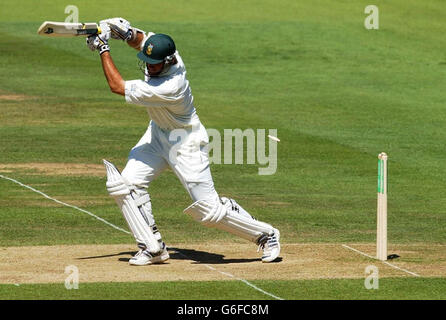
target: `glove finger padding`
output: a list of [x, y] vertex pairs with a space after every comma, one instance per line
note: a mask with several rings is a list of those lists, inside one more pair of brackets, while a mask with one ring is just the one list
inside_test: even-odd
[[99, 24], [100, 30], [100, 34], [98, 35], [101, 40], [105, 42], [106, 42], [110, 39], [111, 35], [111, 30], [109, 26], [106, 22], [101, 21]]
[[86, 43], [87, 47], [92, 51], [95, 51], [97, 48], [94, 42], [95, 42], [97, 36], [95, 35], [91, 36], [90, 36], [86, 38]]
[[110, 49], [106, 37], [97, 35], [92, 35], [94, 36], [89, 36], [86, 40], [87, 47], [91, 50], [93, 51], [98, 50], [101, 55], [103, 53], [111, 50]]
[[130, 22], [122, 18], [113, 18], [109, 19], [103, 20], [101, 22], [107, 23], [110, 29], [111, 33], [111, 37], [114, 39], [119, 39], [125, 41], [129, 40], [132, 36], [132, 29], [130, 25]]
[[123, 30], [118, 28], [117, 26], [111, 25], [110, 24], [111, 33], [111, 37], [115, 39], [126, 41], [132, 37], [132, 30], [130, 29], [125, 32], [123, 32]]

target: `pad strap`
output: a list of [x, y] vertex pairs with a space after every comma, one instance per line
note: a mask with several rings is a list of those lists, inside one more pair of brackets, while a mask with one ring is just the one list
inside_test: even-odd
[[145, 194], [135, 199], [134, 200], [136, 205], [139, 207], [151, 201], [150, 196], [149, 194]]

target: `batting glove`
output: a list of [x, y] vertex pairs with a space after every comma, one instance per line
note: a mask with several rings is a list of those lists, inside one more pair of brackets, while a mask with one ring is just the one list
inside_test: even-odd
[[108, 44], [108, 40], [110, 39], [111, 31], [109, 27], [106, 23], [101, 22], [100, 25], [101, 33], [99, 34], [94, 35], [90, 36], [86, 39], [86, 43], [88, 48], [93, 51], [98, 50], [101, 55], [103, 53], [111, 50]]
[[100, 22], [107, 23], [111, 31], [111, 38], [126, 41], [131, 40], [134, 33], [134, 30], [130, 27], [130, 22], [122, 18], [118, 17], [119, 18], [114, 18], [103, 20]]

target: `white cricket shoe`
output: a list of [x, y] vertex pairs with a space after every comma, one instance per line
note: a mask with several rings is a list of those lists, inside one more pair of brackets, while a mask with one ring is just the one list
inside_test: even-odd
[[140, 249], [129, 261], [129, 265], [141, 266], [153, 264], [159, 264], [164, 262], [170, 258], [167, 248], [164, 242], [163, 243], [163, 247], [160, 253], [159, 253], [155, 255], [151, 253], [145, 249]]
[[266, 263], [271, 262], [277, 259], [280, 253], [280, 234], [279, 230], [274, 228], [274, 233], [270, 236], [267, 237], [266, 241], [265, 241], [259, 245], [259, 250], [263, 248], [263, 251], [262, 262]]

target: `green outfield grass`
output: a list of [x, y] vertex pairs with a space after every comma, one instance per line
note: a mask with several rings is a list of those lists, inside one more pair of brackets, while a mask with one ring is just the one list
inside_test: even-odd
[[[257, 176], [258, 165], [212, 165], [212, 171], [217, 190], [222, 195], [233, 197], [259, 219], [272, 223], [280, 229], [283, 243], [375, 242], [377, 154], [383, 151], [389, 154], [389, 238], [391, 243], [446, 243], [445, 222], [446, 154], [445, 135], [446, 63], [444, 29], [445, 1], [394, 0], [380, 4], [380, 30], [364, 29], [366, 1], [268, 1], [203, 1], [156, 3], [127, 2], [124, 8], [119, 4], [77, 0], [80, 21], [88, 22], [120, 15], [141, 29], [171, 34], [186, 65], [199, 116], [205, 126], [223, 132], [224, 128], [276, 128], [281, 141], [278, 145], [278, 168], [275, 175]], [[129, 151], [146, 129], [148, 118], [144, 108], [125, 104], [123, 98], [111, 93], [104, 78], [98, 54], [87, 50], [83, 39], [51, 39], [38, 36], [35, 32], [43, 20], [65, 20], [65, 2], [24, 0], [19, 7], [13, 0], [2, 2], [0, 15], [0, 164], [31, 163], [78, 163], [101, 164], [102, 159], [110, 159], [122, 169]], [[5, 179], [0, 179], [0, 246], [132, 243], [131, 238], [78, 211], [60, 206]], [[63, 285], [0, 285], [0, 299], [98, 298], [225, 299], [261, 299], [266, 297], [237, 282], [173, 282], [169, 283], [142, 283], [84, 284], [82, 290], [66, 292]], [[258, 281], [258, 285], [286, 299], [445, 299], [443, 279], [383, 279], [383, 290], [366, 291], [359, 280]], [[123, 228], [125, 223], [105, 188], [105, 176], [56, 176], [18, 168], [4, 173], [0, 173], [34, 187], [57, 199], [78, 205]], [[155, 217], [166, 241], [187, 243], [214, 240], [232, 241], [233, 237], [217, 230], [203, 228], [181, 213], [192, 202], [174, 174], [169, 170], [151, 185], [150, 190]], [[111, 45], [112, 58], [126, 80], [142, 78], [137, 66], [136, 51], [115, 40]], [[148, 289], [162, 289], [163, 295], [155, 298]], [[218, 291], [218, 296], [207, 296], [208, 289]]]
[[[161, 300], [169, 300], [173, 298], [181, 300], [199, 300], [203, 299], [222, 300], [255, 300], [272, 299], [267, 296], [235, 281], [213, 281], [195, 282], [185, 281], [181, 282], [173, 281], [165, 283], [108, 283], [80, 284], [78, 289], [67, 290], [63, 284], [5, 285], [0, 285], [0, 299], [49, 299], [53, 300], [82, 299], [89, 299], [100, 300], [104, 299]], [[446, 281], [442, 279], [386, 278], [379, 281], [379, 289], [365, 289], [363, 280], [351, 280], [347, 279], [327, 280], [262, 281], [254, 281], [253, 283], [284, 299], [315, 300], [337, 300], [341, 299], [360, 300], [419, 300], [446, 299]], [[209, 292], [219, 292], [214, 297]]]

